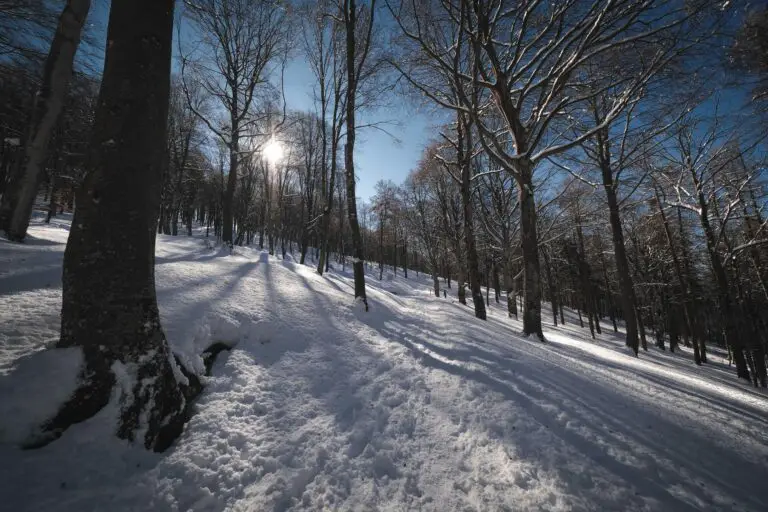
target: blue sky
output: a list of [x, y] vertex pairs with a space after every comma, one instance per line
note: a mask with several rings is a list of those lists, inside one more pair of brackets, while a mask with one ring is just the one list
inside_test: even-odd
[[[356, 142], [355, 161], [358, 183], [357, 196], [367, 200], [374, 194], [375, 184], [382, 179], [401, 183], [410, 170], [415, 167], [427, 142], [436, 135], [433, 126], [434, 122], [428, 112], [419, 112], [412, 103], [393, 95], [392, 99], [393, 107], [363, 113], [357, 124], [394, 120], [397, 124], [390, 125], [385, 128], [398, 140], [376, 129], [363, 129], [359, 131]], [[289, 108], [297, 109], [314, 110], [312, 99], [312, 89], [315, 78], [303, 58], [295, 58], [286, 69], [285, 80], [286, 101]]]
[[[392, 100], [393, 107], [362, 113], [358, 124], [394, 120], [398, 123], [386, 127], [398, 140], [376, 129], [361, 129], [357, 137], [355, 154], [356, 172], [358, 179], [357, 196], [365, 200], [369, 199], [374, 193], [375, 184], [382, 179], [401, 183], [410, 170], [415, 167], [427, 142], [435, 136], [432, 117], [426, 112], [420, 112], [412, 103], [393, 95]], [[286, 102], [289, 109], [299, 110], [315, 110], [311, 95], [315, 79], [302, 56], [297, 54], [286, 68], [285, 85]], [[104, 44], [110, 2], [106, 0], [95, 0], [92, 5], [89, 21], [94, 39], [100, 45]], [[103, 61], [93, 63], [100, 69]], [[177, 11], [180, 7], [182, 2], [177, 2]], [[174, 53], [178, 50], [174, 41]]]

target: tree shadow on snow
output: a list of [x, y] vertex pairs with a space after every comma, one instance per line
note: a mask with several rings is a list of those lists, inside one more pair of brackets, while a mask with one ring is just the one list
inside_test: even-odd
[[[510, 335], [504, 355], [475, 345], [474, 340], [498, 338], [498, 334], [485, 329], [481, 322], [470, 321], [469, 329], [476, 331], [463, 339], [456, 339], [456, 344], [473, 343], [469, 349], [440, 346], [421, 336], [408, 334], [416, 328], [428, 333], [431, 326], [417, 321], [403, 330], [393, 329], [391, 322], [376, 320], [382, 317], [368, 317], [367, 323], [385, 338], [406, 347], [417, 361], [425, 366], [476, 382], [501, 395], [518, 406], [568, 448], [576, 450], [587, 460], [612, 475], [615, 482], [635, 487], [635, 495], [653, 499], [664, 510], [698, 510], [702, 503], [721, 509], [737, 502], [753, 510], [764, 510], [768, 502], [768, 493], [763, 481], [764, 468], [735, 454], [727, 439], [705, 436], [696, 429], [688, 429], [670, 420], [661, 407], [627, 394], [638, 392], [631, 387], [623, 394], [620, 387], [607, 386], [590, 376], [583, 365], [570, 366], [563, 356], [570, 356], [591, 365], [622, 373], [628, 381], [638, 376], [666, 389], [673, 389], [680, 382], [605, 361], [561, 344], [553, 347]], [[577, 483], [581, 478], [552, 460], [545, 460], [537, 450], [529, 450], [512, 436], [508, 441], [516, 445], [517, 452], [555, 473], [571, 494], [588, 502], [598, 497]], [[687, 390], [711, 404], [754, 422], [757, 430], [764, 421], [758, 410], [747, 406], [736, 407], [717, 396], [702, 390]], [[562, 413], [583, 427], [577, 431], [557, 418]], [[470, 361], [481, 366], [479, 370], [468, 368], [460, 363]], [[625, 459], [641, 461], [639, 467]], [[630, 503], [612, 503], [624, 508]], [[724, 501], [714, 499], [714, 495], [721, 495]], [[699, 503], [685, 495], [697, 497]]]

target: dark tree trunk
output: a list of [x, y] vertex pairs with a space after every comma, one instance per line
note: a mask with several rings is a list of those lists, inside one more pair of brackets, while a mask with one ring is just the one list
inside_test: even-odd
[[[364, 266], [364, 253], [356, 206], [356, 189], [354, 160], [356, 95], [359, 75], [358, 65], [362, 66], [363, 62], [358, 62], [356, 47], [356, 31], [358, 30], [356, 0], [345, 0], [346, 53], [347, 79], [346, 114], [346, 144], [344, 149], [347, 198], [347, 208], [353, 247], [353, 258], [354, 290], [355, 298], [362, 300], [367, 312], [369, 308], [366, 296]], [[371, 25], [369, 26], [365, 46], [370, 44]], [[369, 13], [373, 22], [374, 10]], [[367, 54], [367, 47], [360, 48]]]
[[[684, 272], [676, 251], [670, 225], [663, 207], [658, 189], [655, 189], [655, 196], [670, 251], [672, 255], [673, 264], [678, 282], [683, 294], [683, 312], [685, 316], [685, 322], [693, 331], [696, 317], [694, 302], [689, 290], [689, 280], [686, 272]], [[693, 343], [694, 347], [694, 362], [698, 365], [705, 361], [705, 355], [702, 359], [702, 354], [697, 339], [704, 339], [694, 335]], [[682, 242], [684, 248], [685, 241]]]
[[607, 198], [615, 259], [620, 291], [621, 305], [626, 327], [626, 346], [632, 349], [637, 355], [639, 345], [636, 314], [636, 300], [633, 281], [630, 272], [620, 217], [619, 206], [612, 171], [606, 164], [602, 166], [602, 176]]
[[547, 284], [551, 298], [553, 319], [553, 323], [556, 327], [558, 325], [557, 312], [557, 292], [555, 282], [552, 277], [552, 275], [549, 255], [546, 249], [541, 252], [544, 259], [546, 279], [547, 279]]
[[729, 291], [728, 279], [719, 254], [714, 233], [709, 221], [708, 205], [703, 193], [699, 190], [698, 194], [700, 213], [699, 217], [704, 233], [708, 252], [718, 291], [718, 302], [725, 326], [726, 343], [731, 347], [738, 377], [750, 381], [750, 374], [744, 352], [744, 345], [739, 336], [735, 315], [736, 311], [732, 303]]
[[540, 267], [538, 245], [536, 205], [534, 199], [532, 175], [532, 163], [522, 158], [519, 162], [518, 197], [520, 208], [521, 250], [522, 248], [524, 270], [523, 277], [523, 292], [525, 304], [523, 314], [523, 333], [527, 335], [535, 334], [544, 341], [541, 318], [541, 296]]
[[50, 179], [52, 180], [50, 194], [48, 210], [46, 217], [46, 223], [50, 223], [51, 218], [56, 215], [56, 209], [57, 205], [56, 200], [58, 178], [59, 177], [55, 176]]
[[328, 253], [328, 242], [330, 226], [330, 217], [332, 209], [336, 174], [336, 157], [338, 149], [335, 135], [331, 142], [331, 161], [327, 199], [320, 222], [319, 253], [317, 271], [321, 276], [327, 268]]
[[486, 320], [486, 310], [482, 295], [480, 279], [478, 256], [476, 246], [473, 219], [473, 210], [470, 175], [472, 162], [472, 146], [470, 136], [470, 129], [463, 115], [459, 115], [457, 151], [458, 163], [461, 169], [461, 196], [464, 219], [463, 229], [470, 286], [476, 318]]
[[[85, 363], [80, 376], [80, 386], [71, 398], [44, 427], [54, 437], [70, 426], [94, 415], [108, 403], [114, 388], [118, 387], [120, 409], [116, 432], [119, 438], [133, 440], [141, 433], [140, 441], [147, 449], [164, 450], [180, 434], [187, 414], [191, 389], [177, 380], [174, 359], [160, 324], [155, 291], [154, 264], [155, 233], [160, 197], [162, 165], [164, 161], [170, 76], [173, 9], [173, 0], [113, 0], [109, 17], [107, 53], [89, 155], [87, 176], [78, 196], [78, 203], [64, 257], [61, 335], [57, 348], [81, 346]], [[114, 372], [119, 369], [124, 375], [118, 378]]]
[[404, 240], [403, 253], [402, 264], [404, 276], [407, 280], [408, 276], [408, 271], [407, 267], [408, 263], [408, 249], [407, 240], [408, 239]]

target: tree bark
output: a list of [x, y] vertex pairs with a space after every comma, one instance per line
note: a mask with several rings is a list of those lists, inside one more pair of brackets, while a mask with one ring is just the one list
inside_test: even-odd
[[636, 313], [636, 298], [625, 247], [624, 238], [620, 217], [619, 206], [612, 170], [603, 165], [602, 176], [607, 198], [615, 259], [620, 291], [622, 311], [625, 320], [626, 334], [625, 343], [637, 356], [639, 349], [639, 342]]
[[161, 175], [167, 149], [165, 144], [170, 78], [174, 0], [113, 0], [109, 19], [107, 52], [84, 184], [78, 195], [78, 203], [64, 257], [61, 337], [56, 347], [82, 347], [85, 363], [80, 376], [80, 387], [43, 429], [54, 438], [71, 425], [93, 416], [108, 403], [116, 386], [120, 408], [115, 434], [122, 439], [133, 440], [141, 433], [140, 441], [147, 448], [162, 452], [182, 431], [193, 389], [199, 391], [199, 383], [180, 384], [179, 371], [160, 324], [155, 289], [154, 262], [155, 236], [162, 182]]
[[535, 334], [540, 340], [544, 341], [541, 318], [541, 296], [540, 265], [538, 253], [537, 217], [533, 189], [532, 163], [526, 159], [520, 159], [518, 166], [518, 197], [520, 208], [521, 246], [524, 266], [523, 281], [524, 308], [523, 315], [523, 334], [528, 335]]
[[68, 0], [60, 17], [58, 24], [45, 65], [41, 87], [36, 96], [32, 117], [32, 122], [26, 145], [22, 179], [19, 183], [18, 193], [14, 196], [16, 203], [11, 205], [12, 213], [6, 230], [10, 239], [20, 241], [24, 239], [29, 224], [46, 158], [48, 145], [63, 107], [69, 83], [72, 75], [74, 58], [80, 41], [81, 31], [90, 7], [90, 0]]
[[476, 247], [473, 218], [473, 209], [470, 177], [472, 161], [471, 129], [463, 115], [459, 114], [458, 124], [457, 159], [461, 172], [461, 196], [464, 220], [463, 229], [467, 260], [470, 288], [476, 317], [485, 320], [486, 316], [486, 310], [482, 295], [479, 268], [479, 260]]
[[557, 292], [555, 282], [552, 277], [550, 259], [547, 250], [545, 249], [541, 252], [544, 259], [547, 283], [551, 299], [553, 319], [553, 323], [556, 327], [558, 325], [557, 312]]

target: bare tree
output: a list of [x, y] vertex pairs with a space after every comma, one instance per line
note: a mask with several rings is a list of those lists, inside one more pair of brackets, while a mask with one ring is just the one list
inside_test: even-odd
[[717, 118], [709, 124], [702, 124], [693, 114], [679, 124], [674, 143], [665, 151], [664, 160], [670, 167], [662, 183], [675, 192], [675, 200], [667, 201], [667, 205], [684, 209], [696, 215], [705, 239], [707, 253], [715, 281], [718, 305], [724, 326], [725, 339], [733, 355], [738, 377], [750, 380], [750, 366], [755, 377], [764, 383], [766, 379], [765, 355], [760, 344], [751, 339], [754, 335], [745, 332], [749, 316], [747, 305], [737, 286], [735, 298], [732, 288], [737, 277], [729, 276], [727, 265], [733, 260], [736, 252], [729, 239], [729, 225], [741, 210], [742, 190], [750, 184], [753, 178], [751, 174], [738, 173], [733, 179], [730, 187], [722, 186], [740, 153], [732, 149], [736, 143], [734, 129], [721, 123]]
[[306, 10], [304, 26], [304, 52], [317, 81], [315, 92], [315, 101], [318, 107], [321, 121], [320, 130], [322, 141], [320, 195], [322, 210], [321, 215], [312, 221], [312, 225], [318, 233], [319, 257], [317, 264], [317, 272], [322, 274], [329, 264], [328, 251], [328, 241], [338, 165], [338, 152], [346, 119], [347, 81], [344, 30], [340, 5], [330, 0], [326, 0], [313, 5]]
[[10, 187], [11, 193], [3, 195], [3, 203], [0, 207], [0, 228], [6, 229], [10, 239], [21, 241], [26, 235], [47, 154], [48, 145], [65, 102], [68, 86], [72, 76], [74, 59], [80, 40], [81, 32], [90, 7], [90, 0], [68, 0], [61, 14], [48, 56], [45, 63], [41, 87], [35, 97], [31, 124], [26, 142], [24, 163], [17, 178], [18, 184]]
[[367, 72], [368, 57], [371, 53], [373, 28], [375, 16], [376, 0], [371, 0], [370, 5], [358, 8], [355, 0], [343, 0], [342, 11], [346, 38], [346, 66], [347, 82], [345, 106], [346, 110], [346, 142], [344, 150], [345, 158], [345, 174], [348, 218], [352, 237], [354, 284], [355, 297], [363, 301], [367, 312], [369, 307], [365, 291], [364, 256], [361, 233], [357, 216], [356, 195], [356, 180], [354, 162], [354, 150], [357, 127], [355, 123], [357, 94], [362, 78]]
[[[423, 55], [398, 68], [411, 84], [440, 105], [462, 112], [474, 121], [483, 147], [495, 163], [515, 178], [518, 188], [521, 222], [521, 243], [524, 266], [524, 332], [542, 338], [540, 272], [534, 191], [534, 174], [536, 167], [543, 159], [567, 150], [593, 135], [602, 125], [572, 138], [566, 138], [569, 110], [587, 101], [594, 93], [580, 88], [579, 72], [585, 65], [605, 52], [645, 38], [651, 38], [678, 24], [685, 13], [685, 6], [669, 6], [662, 2], [616, 2], [609, 0], [550, 2], [530, 2], [509, 6], [493, 0], [472, 2], [450, 1], [422, 4], [409, 0], [390, 7], [404, 36]], [[429, 69], [453, 75], [458, 101], [432, 85]], [[617, 95], [607, 109], [606, 121], [619, 115], [632, 96], [628, 93]]]
[[259, 95], [273, 92], [269, 79], [274, 65], [285, 61], [288, 41], [288, 21], [285, 7], [277, 0], [202, 0], [186, 3], [186, 13], [199, 36], [199, 40], [190, 44], [191, 50], [182, 53], [182, 81], [185, 85], [191, 81], [196, 82], [225, 113], [223, 119], [216, 119], [203, 112], [190, 100], [190, 106], [211, 132], [223, 142], [229, 150], [228, 173], [223, 201], [222, 223], [222, 241], [233, 244], [233, 203], [240, 161], [258, 149], [258, 144], [266, 142], [275, 126], [267, 127], [271, 132], [261, 133], [254, 129], [261, 120], [255, 109], [262, 99]]

